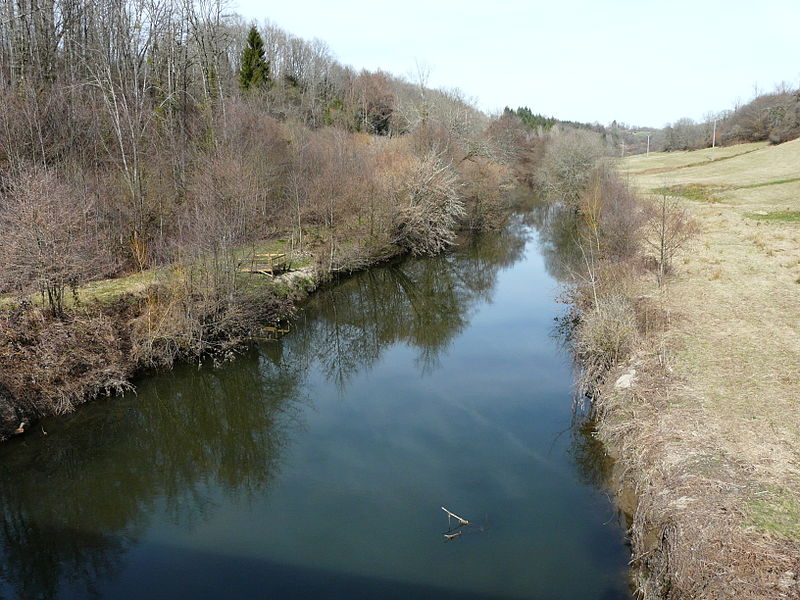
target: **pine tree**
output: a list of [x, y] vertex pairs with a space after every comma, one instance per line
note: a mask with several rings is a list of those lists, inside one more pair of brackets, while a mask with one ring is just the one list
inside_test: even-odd
[[252, 26], [247, 37], [246, 45], [242, 52], [240, 70], [240, 86], [242, 90], [259, 89], [257, 88], [268, 87], [271, 82], [269, 64], [265, 57], [263, 41], [257, 29]]

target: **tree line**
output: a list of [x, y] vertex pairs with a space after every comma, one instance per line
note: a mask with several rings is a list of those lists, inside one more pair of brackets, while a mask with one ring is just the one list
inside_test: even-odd
[[757, 93], [753, 99], [743, 104], [737, 104], [733, 109], [709, 114], [699, 123], [687, 118], [680, 119], [667, 125], [660, 134], [659, 147], [665, 151], [682, 150], [691, 150], [721, 145], [751, 142], [767, 141], [772, 144], [779, 144], [800, 137], [800, 90], [791, 88], [788, 84], [781, 84], [771, 93]]
[[[422, 252], [444, 248], [459, 225], [484, 226], [492, 205], [491, 187], [504, 176], [508, 155], [491, 136], [488, 119], [454, 91], [429, 90], [425, 72], [411, 82], [382, 72], [357, 71], [336, 61], [325, 42], [303, 40], [272, 24], [249, 25], [222, 0], [22, 0], [4, 3], [0, 13], [0, 235], [2, 250], [1, 291], [37, 292], [60, 313], [65, 291], [89, 279], [141, 270], [287, 233], [300, 245], [326, 246], [327, 270], [355, 269], [391, 245]], [[357, 251], [345, 241], [355, 236], [364, 240]]]
[[648, 151], [682, 151], [751, 142], [767, 141], [772, 144], [779, 144], [800, 137], [800, 89], [795, 89], [787, 83], [781, 83], [772, 92], [762, 93], [757, 91], [753, 99], [745, 103], [738, 103], [733, 109], [715, 112], [708, 112], [700, 122], [687, 118], [681, 118], [662, 127], [638, 127], [615, 121], [608, 125], [567, 121], [533, 112], [529, 107], [505, 108], [503, 114], [515, 116], [530, 130], [545, 133], [557, 126], [593, 131], [601, 135], [619, 156], [644, 153]]

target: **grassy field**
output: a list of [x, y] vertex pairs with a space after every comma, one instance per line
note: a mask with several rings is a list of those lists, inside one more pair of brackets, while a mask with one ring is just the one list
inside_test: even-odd
[[695, 165], [705, 165], [710, 162], [724, 160], [766, 148], [767, 144], [763, 142], [694, 151], [655, 153], [634, 155], [624, 159], [619, 169], [622, 174], [640, 175], [645, 174], [650, 175], [662, 172], [672, 172]]
[[715, 582], [697, 597], [800, 597], [797, 571], [800, 557], [800, 339], [800, 139], [777, 146], [751, 144], [710, 150], [632, 157], [621, 162], [620, 168], [644, 194], [668, 194], [678, 197], [700, 224], [703, 233], [679, 258], [677, 272], [664, 291], [645, 290], [661, 303], [669, 321], [661, 342], [671, 376], [671, 387], [653, 392], [662, 398], [649, 420], [653, 440], [638, 468], [651, 470], [647, 479], [663, 489], [643, 493], [650, 507], [668, 514], [684, 542], [674, 541], [671, 553], [684, 552], [671, 582], [696, 590], [703, 589], [697, 581], [705, 576]]

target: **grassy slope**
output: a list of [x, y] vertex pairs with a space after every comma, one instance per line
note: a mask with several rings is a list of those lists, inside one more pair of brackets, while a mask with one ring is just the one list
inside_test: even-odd
[[[619, 166], [644, 193], [659, 188], [679, 190], [699, 184], [713, 186], [713, 202], [690, 200], [683, 194], [683, 202], [703, 227], [699, 240], [678, 259], [678, 274], [665, 291], [663, 302], [671, 318], [664, 338], [677, 384], [654, 422], [669, 439], [660, 441], [653, 462], [677, 483], [671, 507], [680, 529], [692, 539], [694, 527], [704, 527], [720, 540], [719, 563], [711, 556], [694, 557], [712, 579], [727, 579], [734, 590], [736, 579], [747, 582], [733, 597], [761, 597], [800, 597], [800, 586], [796, 576], [800, 550], [800, 414], [797, 403], [800, 375], [800, 212], [800, 140], [773, 147], [753, 144], [715, 150], [726, 160], [703, 161], [712, 150], [631, 157]], [[695, 577], [691, 568], [684, 574], [675, 573], [675, 580]], [[722, 593], [714, 586], [701, 597]]]

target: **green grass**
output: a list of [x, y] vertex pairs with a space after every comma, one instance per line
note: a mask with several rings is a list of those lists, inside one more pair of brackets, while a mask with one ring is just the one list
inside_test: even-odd
[[714, 194], [725, 189], [724, 187], [701, 184], [681, 184], [664, 187], [652, 189], [653, 193], [660, 195], [665, 194], [671, 196], [679, 196], [693, 201], [707, 203], [716, 203], [722, 200]]
[[[145, 289], [154, 282], [159, 275], [166, 272], [162, 269], [155, 269], [137, 273], [127, 276], [90, 282], [78, 288], [78, 302], [82, 304], [91, 303], [109, 304], [126, 294], [139, 292]], [[18, 306], [18, 298], [10, 295], [1, 295], [0, 300], [0, 309], [12, 310]], [[75, 308], [75, 297], [69, 289], [64, 293], [64, 308]], [[25, 298], [36, 306], [42, 306], [41, 294], [32, 293]]]
[[[158, 268], [110, 279], [89, 282], [78, 289], [78, 301], [83, 304], [92, 303], [109, 304], [127, 294], [134, 294], [143, 291], [162, 277], [169, 273], [167, 268]], [[243, 262], [249, 261], [256, 253], [290, 253], [289, 241], [284, 239], [276, 239], [241, 248], [235, 252], [236, 257]], [[247, 289], [257, 293], [264, 287], [272, 285], [271, 278], [246, 274], [238, 274]], [[10, 310], [17, 306], [17, 299], [9, 295], [0, 295], [0, 310]], [[310, 256], [294, 257], [289, 266], [294, 270], [310, 265], [312, 261]], [[73, 293], [66, 291], [64, 298], [65, 308], [73, 308], [75, 304]], [[38, 306], [41, 302], [39, 294], [32, 294], [27, 297]]]
[[777, 211], [764, 214], [754, 213], [750, 213], [746, 215], [748, 218], [765, 221], [775, 222], [796, 223], [800, 223], [800, 211]]
[[[111, 302], [127, 293], [133, 293], [143, 290], [153, 283], [159, 275], [163, 274], [163, 269], [155, 269], [132, 274], [127, 276], [110, 279], [91, 282], [80, 287], [78, 291], [80, 300], [84, 301], [89, 300], [105, 303]], [[70, 298], [71, 303], [71, 294], [67, 294]]]
[[752, 524], [765, 531], [786, 538], [800, 540], [800, 500], [789, 490], [778, 488], [772, 488], [762, 492], [760, 497], [751, 499], [748, 504], [748, 516]]

